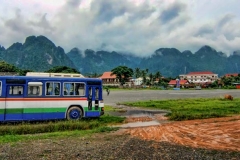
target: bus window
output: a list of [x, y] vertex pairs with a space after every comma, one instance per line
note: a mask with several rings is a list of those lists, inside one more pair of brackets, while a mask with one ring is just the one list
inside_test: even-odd
[[23, 95], [23, 86], [10, 86], [9, 89], [9, 95]]
[[0, 97], [2, 93], [2, 82], [0, 80]]
[[76, 95], [83, 96], [85, 95], [85, 84], [83, 83], [75, 83], [75, 87]]
[[46, 95], [55, 96], [61, 95], [60, 94], [60, 83], [58, 82], [46, 82], [46, 86], [45, 91], [46, 89]]
[[99, 88], [95, 88], [95, 99], [98, 100], [99, 98]]
[[73, 91], [73, 86], [75, 85], [71, 85], [74, 83], [64, 83], [63, 95], [66, 96], [67, 95], [71, 95], [71, 94]]
[[42, 94], [42, 82], [28, 82], [28, 96], [41, 96]]
[[84, 96], [85, 94], [85, 84], [83, 83], [64, 83], [64, 86], [63, 95], [68, 96], [68, 95], [73, 96]]

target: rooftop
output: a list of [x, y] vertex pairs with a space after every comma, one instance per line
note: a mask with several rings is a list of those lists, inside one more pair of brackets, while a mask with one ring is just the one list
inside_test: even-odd
[[116, 77], [116, 75], [112, 74], [114, 75], [110, 75], [113, 73], [111, 72], [104, 72], [102, 76], [98, 78], [105, 79], [109, 79], [110, 78], [115, 79]]

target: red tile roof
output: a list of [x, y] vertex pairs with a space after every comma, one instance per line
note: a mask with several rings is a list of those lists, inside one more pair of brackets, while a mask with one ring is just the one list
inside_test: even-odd
[[102, 76], [98, 78], [105, 79], [116, 79], [116, 75], [112, 75], [111, 76], [112, 72], [104, 72]]
[[202, 71], [200, 72], [191, 72], [186, 75], [194, 75], [199, 74], [197, 75], [202, 74], [215, 74], [209, 71]]
[[234, 76], [238, 76], [239, 73], [229, 73], [231, 74], [226, 74], [223, 76], [229, 77]]
[[[182, 85], [188, 83], [188, 81], [186, 80], [180, 80], [180, 85]], [[172, 85], [176, 85], [176, 80], [172, 80], [167, 84]]]

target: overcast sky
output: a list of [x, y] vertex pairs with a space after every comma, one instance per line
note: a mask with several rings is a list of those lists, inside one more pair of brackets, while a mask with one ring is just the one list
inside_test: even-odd
[[69, 52], [72, 48], [76, 47], [82, 50], [88, 49], [113, 51], [130, 52], [140, 56], [147, 56], [152, 54], [156, 49], [165, 47], [176, 48], [181, 51], [188, 50], [195, 52], [204, 45], [208, 45], [217, 50], [229, 54], [236, 50], [240, 50], [240, 13], [239, 8], [240, 4], [240, 0], [142, 0], [0, 0], [0, 44], [6, 48], [16, 42], [24, 43], [26, 37], [33, 35], [36, 36], [43, 35], [50, 39], [56, 46], [60, 46], [64, 48], [65, 52]]

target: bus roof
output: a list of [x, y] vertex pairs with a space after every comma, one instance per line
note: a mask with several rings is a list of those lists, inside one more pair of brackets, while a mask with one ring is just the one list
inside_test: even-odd
[[35, 76], [0, 76], [0, 79], [18, 79], [35, 80], [35, 81], [38, 80], [60, 80], [58, 81], [70, 80], [75, 81], [73, 80], [80, 81], [78, 80], [83, 81], [103, 81], [99, 78], [77, 78], [73, 77], [75, 78], [71, 77], [51, 77]]
[[81, 74], [69, 73], [53, 73], [37, 72], [27, 72], [26, 76], [31, 76], [46, 77], [62, 77], [66, 78], [64, 77], [68, 78], [72, 77], [73, 78], [83, 78], [85, 77]]

